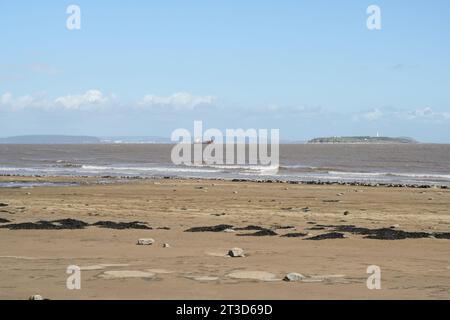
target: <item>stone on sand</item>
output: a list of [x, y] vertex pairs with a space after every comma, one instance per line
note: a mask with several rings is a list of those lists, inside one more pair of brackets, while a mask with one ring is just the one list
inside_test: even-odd
[[170, 248], [171, 246], [167, 243], [163, 243], [162, 247], [163, 245], [163, 248]]
[[29, 297], [29, 300], [44, 300], [44, 298], [40, 295], [33, 295]]
[[283, 280], [286, 281], [294, 282], [296, 281], [300, 281], [306, 278], [302, 274], [296, 273], [292, 272], [294, 273], [289, 273], [285, 276]]
[[228, 255], [232, 257], [245, 257], [244, 250], [240, 248], [233, 248], [228, 251]]
[[151, 245], [155, 242], [154, 239], [150, 238], [142, 238], [137, 241], [137, 245]]

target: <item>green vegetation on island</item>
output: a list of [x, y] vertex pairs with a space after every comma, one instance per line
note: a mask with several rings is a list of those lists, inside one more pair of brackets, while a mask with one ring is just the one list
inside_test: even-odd
[[418, 143], [414, 139], [406, 137], [382, 137], [360, 136], [352, 136], [348, 137], [322, 137], [313, 139], [308, 141], [308, 143], [327, 143], [331, 144], [332, 143], [363, 144], [367, 143], [368, 144], [396, 144], [400, 143], [403, 144], [414, 143]]

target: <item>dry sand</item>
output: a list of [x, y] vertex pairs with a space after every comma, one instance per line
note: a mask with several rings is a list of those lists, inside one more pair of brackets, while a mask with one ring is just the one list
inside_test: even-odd
[[[90, 226], [81, 230], [18, 230], [0, 229], [0, 299], [25, 299], [36, 293], [51, 299], [417, 299], [450, 299], [450, 240], [431, 238], [392, 240], [365, 239], [363, 235], [344, 232], [347, 238], [312, 241], [302, 239], [333, 231], [328, 228], [321, 230], [308, 230], [316, 225], [352, 225], [373, 229], [394, 226], [404, 231], [450, 232], [450, 190], [370, 187], [298, 185], [198, 180], [138, 180], [104, 185], [87, 183], [96, 179], [54, 178], [54, 180], [83, 182], [79, 187], [41, 187], [26, 189], [0, 188], [0, 203], [8, 204], [0, 208], [0, 217], [15, 223], [72, 218], [90, 223], [109, 220], [119, 222], [143, 221], [149, 224], [153, 230], [137, 229], [116, 230]], [[184, 232], [188, 228], [226, 224], [236, 227], [255, 225], [273, 230], [277, 236], [238, 236], [256, 231], [202, 232]], [[81, 290], [67, 290], [66, 285], [66, 268], [70, 265], [81, 266]], [[381, 290], [368, 290], [366, 286], [368, 265], [378, 265], [382, 270]], [[281, 280], [288, 272], [296, 272], [306, 276], [305, 281], [287, 282]], [[246, 257], [233, 258], [226, 256], [228, 250], [235, 247], [244, 249]], [[156, 242], [149, 246], [136, 245], [139, 238], [152, 238]], [[0, 181], [35, 180], [39, 178], [0, 177]], [[280, 236], [289, 233], [310, 233], [307, 237], [289, 238]], [[281, 226], [293, 226], [295, 229], [277, 229]], [[162, 247], [165, 242], [171, 247]]]

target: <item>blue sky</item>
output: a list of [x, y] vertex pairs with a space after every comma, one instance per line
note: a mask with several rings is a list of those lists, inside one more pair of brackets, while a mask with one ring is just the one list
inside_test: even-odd
[[[0, 136], [31, 134], [78, 134], [103, 136], [146, 135], [169, 136], [174, 129], [181, 127], [192, 128], [194, 120], [204, 120], [204, 127], [229, 128], [279, 128], [282, 139], [307, 139], [320, 136], [364, 135], [410, 136], [426, 142], [450, 142], [450, 2], [445, 0], [421, 1], [390, 0], [293, 1], [173, 1], [17, 1], [0, 0]], [[367, 30], [367, 6], [375, 4], [381, 8], [382, 30]], [[81, 8], [81, 30], [66, 29], [67, 8], [72, 3]]]

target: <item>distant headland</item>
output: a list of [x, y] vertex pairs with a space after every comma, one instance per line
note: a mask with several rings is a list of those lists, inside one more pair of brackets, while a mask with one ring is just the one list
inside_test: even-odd
[[310, 144], [339, 144], [337, 143], [344, 144], [411, 144], [418, 143], [417, 141], [411, 138], [407, 137], [382, 137], [360, 136], [351, 136], [349, 137], [321, 137], [312, 139], [307, 142]]

